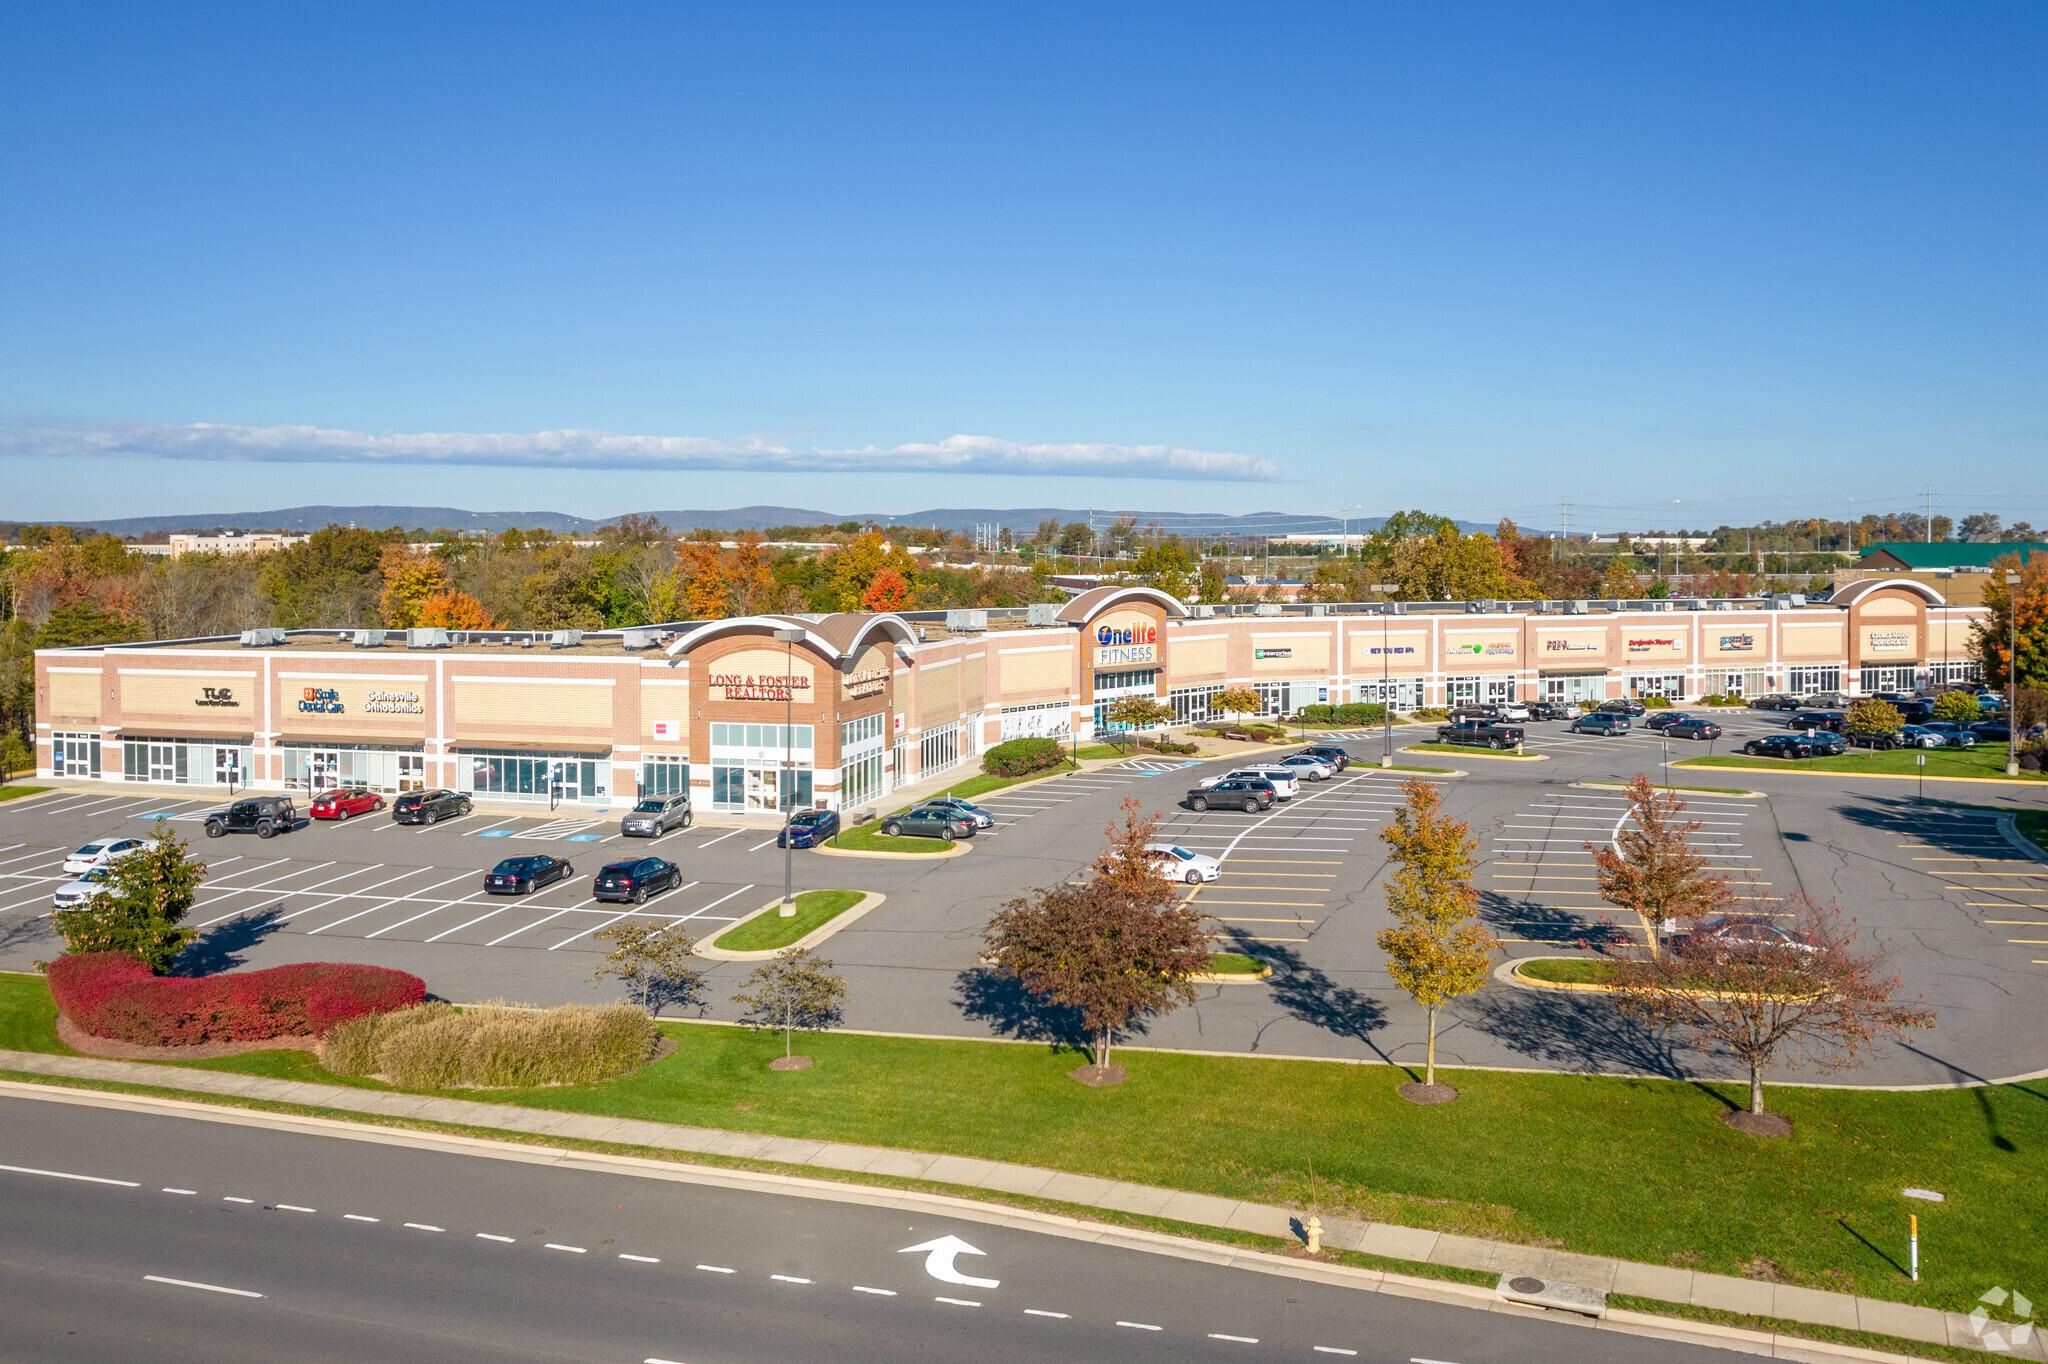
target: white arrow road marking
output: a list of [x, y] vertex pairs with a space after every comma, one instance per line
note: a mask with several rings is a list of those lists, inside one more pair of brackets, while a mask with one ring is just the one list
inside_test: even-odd
[[928, 1252], [925, 1266], [926, 1272], [934, 1278], [943, 1282], [973, 1287], [992, 1288], [999, 1286], [999, 1280], [976, 1278], [962, 1274], [954, 1266], [954, 1258], [960, 1254], [984, 1255], [983, 1251], [950, 1234], [937, 1239], [905, 1248], [897, 1253]]
[[251, 1298], [263, 1298], [263, 1294], [259, 1292], [153, 1275], [145, 1275], [145, 1281]]

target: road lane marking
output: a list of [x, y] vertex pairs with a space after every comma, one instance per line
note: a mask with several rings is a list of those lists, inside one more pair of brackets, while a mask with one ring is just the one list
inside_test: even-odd
[[1070, 1314], [1036, 1309], [1024, 1309], [1024, 1314], [1057, 1319], [1070, 1319]]
[[144, 1275], [145, 1281], [249, 1298], [261, 1298], [266, 1296], [259, 1292], [153, 1275]]
[[771, 1280], [803, 1285], [808, 1285], [812, 1283], [812, 1279], [800, 1277], [781, 1275], [770, 1275]]
[[899, 1294], [894, 1290], [890, 1290], [857, 1285], [853, 1285], [853, 1291], [882, 1296], [896, 1296]]
[[1119, 1327], [1152, 1331], [1159, 1331], [1164, 1329], [1157, 1325], [1118, 1320], [1115, 1324]]
[[544, 1243], [544, 1248], [572, 1253], [582, 1254], [587, 1253], [586, 1248], [554, 1243]]
[[288, 1205], [280, 1204], [274, 1206], [275, 1210], [288, 1211], [311, 1214], [318, 1211], [314, 1208], [297, 1205]]
[[166, 1193], [179, 1195], [196, 1196], [197, 1191], [177, 1188], [165, 1187], [161, 1191]]
[[515, 1237], [485, 1233], [477, 1233], [475, 1238], [504, 1243], [515, 1243]]
[[933, 1301], [946, 1304], [977, 1308], [983, 1305], [981, 1302], [941, 1296], [936, 1296]]
[[20, 1167], [9, 1165], [0, 1165], [0, 1170], [84, 1182], [88, 1182], [125, 1187], [140, 1187], [138, 1182], [27, 1167]]
[[630, 1261], [644, 1263], [657, 1264], [661, 1261], [656, 1257], [651, 1257], [620, 1253], [618, 1258]]
[[343, 1214], [344, 1220], [354, 1220], [373, 1223], [377, 1223], [382, 1220], [378, 1217], [354, 1214]]
[[444, 1232], [445, 1228], [429, 1224], [409, 1223], [402, 1224], [409, 1229], [416, 1229], [431, 1232]]
[[1208, 1338], [1234, 1342], [1255, 1344], [1260, 1342], [1258, 1338], [1247, 1337], [1217, 1333], [1209, 1333]]
[[1358, 1352], [1354, 1350], [1337, 1347], [1318, 1346], [1312, 1347], [1316, 1352], [1333, 1354], [1345, 1356], [1356, 1356]]
[[256, 1202], [250, 1198], [231, 1196], [224, 1196], [222, 1201], [239, 1204], [252, 1205]]
[[771, 838], [748, 849], [748, 852], [757, 851], [775, 844], [777, 840], [776, 838]]
[[736, 1274], [736, 1269], [705, 1264], [697, 1264], [695, 1268], [702, 1271], [726, 1274]]
[[744, 827], [734, 829], [727, 833], [716, 838], [711, 839], [700, 845], [700, 849], [723, 841], [728, 838], [738, 835], [746, 831]]

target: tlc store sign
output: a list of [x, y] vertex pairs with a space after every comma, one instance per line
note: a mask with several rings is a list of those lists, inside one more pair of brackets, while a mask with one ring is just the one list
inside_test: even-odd
[[1159, 663], [1157, 626], [1149, 617], [1133, 615], [1103, 620], [1095, 628], [1094, 666], [1099, 667]]

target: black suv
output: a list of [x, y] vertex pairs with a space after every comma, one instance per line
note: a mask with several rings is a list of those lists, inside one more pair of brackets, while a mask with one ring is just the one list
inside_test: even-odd
[[680, 869], [674, 864], [656, 856], [609, 863], [601, 869], [593, 882], [592, 897], [600, 902], [620, 902], [643, 903], [653, 894], [672, 889], [680, 884]]
[[401, 794], [392, 803], [392, 818], [395, 823], [432, 825], [441, 819], [465, 815], [471, 812], [472, 804], [470, 796], [444, 789], [433, 789]]
[[1644, 717], [1647, 708], [1638, 699], [1618, 698], [1601, 703], [1597, 708], [1597, 712], [1619, 714], [1632, 719]]
[[1279, 796], [1271, 782], [1262, 779], [1228, 778], [1208, 787], [1189, 790], [1186, 803], [1195, 811], [1206, 811], [1213, 805], [1226, 808], [1237, 808], [1249, 813], [1271, 808]]
[[259, 838], [270, 839], [275, 833], [293, 831], [296, 826], [296, 812], [290, 797], [273, 796], [252, 798], [235, 801], [223, 810], [212, 812], [205, 817], [204, 829], [207, 837], [219, 837], [231, 832], [254, 832]]
[[1340, 746], [1332, 745], [1313, 745], [1303, 750], [1307, 755], [1312, 756], [1332, 765], [1340, 772], [1347, 768], [1351, 760], [1347, 750]]

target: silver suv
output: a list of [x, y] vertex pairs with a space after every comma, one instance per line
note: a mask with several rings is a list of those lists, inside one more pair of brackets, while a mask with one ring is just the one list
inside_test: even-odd
[[643, 798], [622, 818], [620, 832], [623, 837], [659, 837], [672, 829], [688, 828], [692, 819], [689, 796], [683, 792], [670, 795]]

